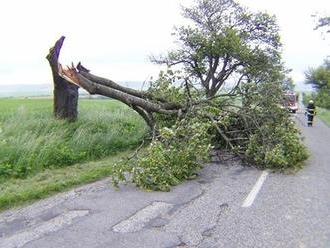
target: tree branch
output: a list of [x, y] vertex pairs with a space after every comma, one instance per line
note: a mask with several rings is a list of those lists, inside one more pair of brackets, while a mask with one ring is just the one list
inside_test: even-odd
[[146, 100], [115, 89], [109, 87], [104, 85], [98, 84], [85, 77], [78, 72], [74, 67], [72, 67], [65, 70], [61, 69], [63, 76], [71, 82], [82, 87], [91, 94], [98, 94], [102, 95], [107, 96], [120, 101], [130, 106], [136, 105], [144, 109], [149, 112], [155, 112], [165, 114], [177, 114], [178, 110], [165, 109], [160, 105]]

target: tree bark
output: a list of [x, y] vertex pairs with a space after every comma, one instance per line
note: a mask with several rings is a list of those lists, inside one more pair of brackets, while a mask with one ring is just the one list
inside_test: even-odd
[[157, 128], [155, 114], [160, 114], [173, 116], [173, 118], [176, 118], [184, 111], [185, 107], [179, 104], [160, 97], [155, 96], [149, 92], [145, 91], [141, 91], [121, 86], [112, 80], [94, 75], [79, 62], [77, 66], [73, 65], [64, 69], [58, 62], [59, 55], [64, 39], [63, 35], [49, 51], [47, 58], [50, 64], [52, 70], [54, 82], [54, 113], [56, 117], [72, 120], [76, 120], [77, 113], [78, 88], [81, 87], [91, 94], [97, 94], [109, 97], [117, 100], [127, 105], [139, 114], [150, 128], [153, 138], [157, 132]]
[[154, 117], [154, 113], [176, 116], [177, 117], [184, 107], [174, 103], [168, 102], [163, 99], [160, 100], [154, 97], [147, 92], [137, 91], [136, 90], [123, 87], [108, 79], [103, 78], [90, 74], [89, 71], [84, 68], [82, 69], [80, 62], [77, 67], [77, 68], [73, 65], [64, 70], [61, 65], [58, 65], [59, 76], [61, 77], [71, 84], [81, 87], [91, 94], [97, 94], [109, 97], [117, 100], [127, 105], [138, 113], [143, 118], [150, 129], [153, 138], [158, 131]]
[[54, 97], [53, 104], [54, 108], [53, 110], [55, 118], [64, 119], [70, 121], [74, 121], [77, 119], [78, 111], [77, 112], [78, 104], [78, 97], [79, 95], [78, 90], [78, 86], [71, 83], [59, 75], [59, 65], [58, 60], [63, 42], [65, 38], [63, 35], [55, 44], [54, 47], [50, 48], [48, 55], [46, 57], [49, 62], [52, 72], [54, 87], [53, 93]]

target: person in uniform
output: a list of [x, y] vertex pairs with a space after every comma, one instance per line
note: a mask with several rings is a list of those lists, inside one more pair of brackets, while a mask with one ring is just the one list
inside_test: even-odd
[[307, 116], [307, 126], [311, 127], [313, 124], [313, 119], [316, 113], [315, 108], [315, 106], [313, 100], [310, 100], [308, 104], [306, 109], [306, 113], [305, 113]]

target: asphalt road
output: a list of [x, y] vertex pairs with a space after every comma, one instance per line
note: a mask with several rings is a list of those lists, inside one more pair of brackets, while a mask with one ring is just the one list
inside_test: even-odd
[[306, 127], [303, 114], [299, 113], [294, 117], [305, 138], [304, 142], [310, 149], [312, 155], [305, 168], [294, 174], [278, 174], [242, 166], [236, 160], [215, 161], [205, 167], [199, 178], [174, 188], [172, 192], [144, 192], [131, 185], [122, 186], [120, 190], [115, 190], [107, 180], [97, 182], [37, 203], [22, 209], [5, 212], [0, 215], [0, 248], [18, 247], [31, 248], [72, 248], [81, 247], [85, 248], [122, 247], [236, 247], [294, 247], [303, 248], [311, 247], [326, 248], [330, 246], [330, 128], [316, 119], [314, 128]]

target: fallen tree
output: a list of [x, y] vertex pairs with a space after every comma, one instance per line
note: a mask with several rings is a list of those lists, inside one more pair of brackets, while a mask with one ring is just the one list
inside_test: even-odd
[[120, 101], [132, 108], [145, 120], [153, 133], [156, 131], [156, 124], [154, 114], [157, 113], [167, 115], [178, 115], [180, 111], [182, 111], [183, 107], [182, 105], [167, 101], [166, 99], [156, 97], [149, 93], [148, 92], [140, 91], [122, 86], [108, 79], [91, 74], [88, 70], [79, 63], [76, 68], [73, 66], [67, 69], [64, 69], [59, 65], [61, 69], [59, 75], [66, 80], [74, 84], [83, 88], [91, 94], [97, 94], [109, 97]]
[[[159, 78], [151, 82], [148, 90], [140, 91], [122, 86], [111, 80], [93, 74], [80, 63], [64, 68], [58, 63], [58, 75], [72, 84], [83, 88], [91, 94], [98, 94], [118, 100], [132, 108], [145, 120], [151, 131], [151, 141], [145, 152], [143, 157], [135, 156], [134, 167], [128, 162], [118, 166], [114, 173], [114, 182], [125, 180], [125, 172], [131, 173], [136, 184], [143, 187], [159, 190], [168, 190], [170, 186], [195, 175], [206, 160], [213, 146], [227, 148], [249, 163], [262, 167], [279, 169], [296, 168], [307, 157], [305, 149], [300, 142], [298, 132], [292, 123], [288, 115], [280, 106], [283, 95], [284, 68], [281, 61], [279, 36], [275, 18], [264, 13], [251, 13], [232, 0], [199, 0], [194, 7], [183, 9], [183, 14], [192, 22], [193, 26], [178, 28], [176, 33], [180, 46], [166, 56], [152, 57], [154, 62], [168, 65], [168, 71], [160, 73]], [[179, 71], [171, 70], [178, 67]]]

